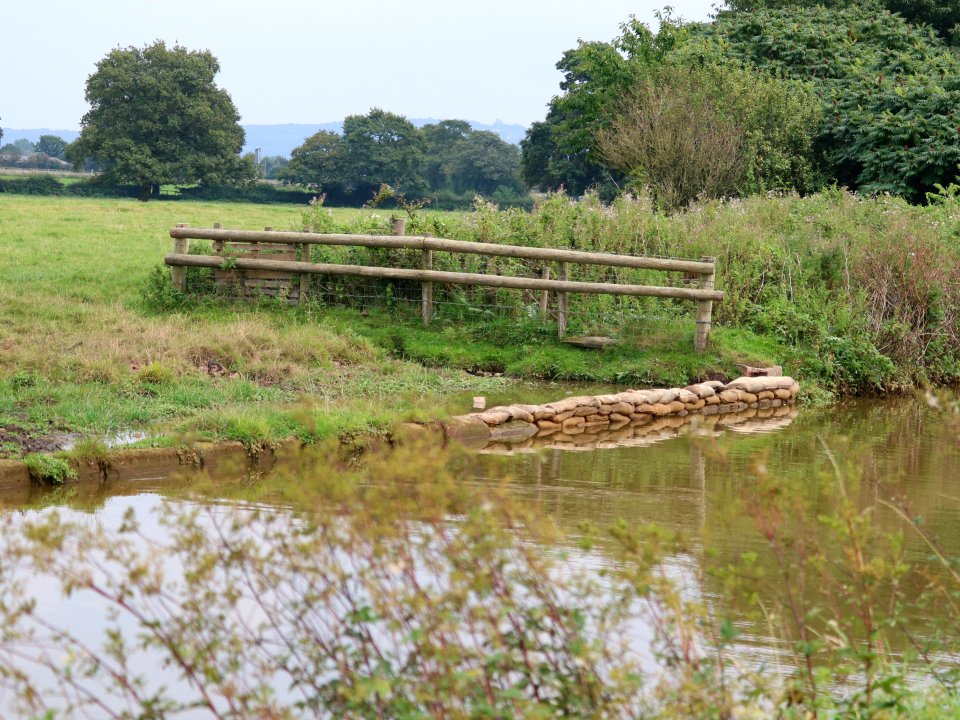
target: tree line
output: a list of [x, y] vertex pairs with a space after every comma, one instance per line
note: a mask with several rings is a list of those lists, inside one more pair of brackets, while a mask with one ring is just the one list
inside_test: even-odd
[[[66, 149], [69, 143], [61, 137], [49, 134], [39, 136], [37, 143], [33, 143], [23, 137], [11, 142], [0, 145], [0, 166], [13, 167], [24, 167], [50, 169], [69, 169], [70, 165], [66, 160]], [[0, 128], [0, 143], [2, 143], [3, 132]]]
[[[214, 83], [220, 65], [210, 51], [193, 51], [159, 41], [141, 48], [117, 48], [102, 59], [86, 82], [85, 97], [91, 108], [82, 118], [80, 138], [68, 145], [58, 138], [43, 138], [37, 151], [68, 159], [77, 167], [98, 167], [101, 183], [136, 187], [140, 200], [159, 197], [161, 185], [200, 185], [205, 192], [211, 188], [249, 185], [264, 174], [326, 196], [331, 203], [363, 204], [385, 185], [412, 199], [430, 196], [442, 204], [469, 204], [477, 193], [505, 203], [522, 204], [528, 200], [520, 176], [520, 149], [488, 131], [474, 131], [465, 120], [446, 120], [418, 129], [404, 117], [376, 108], [364, 115], [351, 115], [344, 120], [343, 134], [319, 131], [292, 152], [292, 158], [268, 157], [258, 164], [252, 154], [240, 155], [245, 139], [238, 112], [228, 93]], [[27, 148], [11, 147], [10, 158], [19, 158]]]
[[293, 151], [289, 164], [278, 174], [279, 179], [324, 193], [333, 202], [366, 202], [385, 184], [411, 199], [438, 195], [448, 200], [469, 202], [477, 193], [508, 203], [522, 203], [524, 188], [520, 179], [520, 150], [491, 131], [476, 131], [464, 120], [445, 120], [419, 128], [400, 115], [375, 108], [365, 115], [349, 115], [344, 121], [342, 134], [320, 130]]

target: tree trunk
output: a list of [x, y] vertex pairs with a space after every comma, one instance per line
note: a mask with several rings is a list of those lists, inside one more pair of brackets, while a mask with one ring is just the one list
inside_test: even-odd
[[151, 195], [152, 187], [152, 183], [141, 183], [138, 198], [142, 202], [147, 202]]

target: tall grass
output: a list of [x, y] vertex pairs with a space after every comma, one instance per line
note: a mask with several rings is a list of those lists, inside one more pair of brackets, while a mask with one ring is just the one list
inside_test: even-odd
[[[464, 240], [639, 255], [691, 258], [717, 257], [717, 285], [727, 296], [713, 308], [718, 326], [746, 330], [775, 341], [796, 374], [842, 392], [886, 391], [921, 383], [953, 383], [960, 377], [960, 252], [957, 241], [960, 205], [950, 196], [923, 208], [890, 197], [864, 198], [836, 189], [812, 196], [754, 197], [743, 201], [714, 202], [671, 217], [654, 213], [645, 199], [622, 198], [607, 207], [592, 196], [577, 202], [561, 194], [550, 197], [532, 212], [498, 209], [479, 202], [472, 213], [448, 217], [415, 214], [408, 231]], [[679, 319], [691, 316], [690, 303], [647, 298], [574, 296], [582, 330], [604, 317], [620, 318], [620, 324], [652, 316]], [[521, 260], [435, 253], [435, 267], [472, 272], [495, 270], [505, 274], [539, 276], [540, 267]], [[597, 266], [575, 266], [575, 280], [671, 284], [691, 282], [661, 273]], [[325, 248], [315, 251], [320, 258], [354, 262], [387, 258], [391, 264], [413, 266], [420, 260], [409, 253]], [[316, 205], [305, 213], [304, 224], [317, 230], [331, 230], [332, 216]], [[487, 301], [487, 293], [452, 288], [450, 298], [466, 308]], [[514, 318], [530, 314], [537, 298], [512, 291]]]

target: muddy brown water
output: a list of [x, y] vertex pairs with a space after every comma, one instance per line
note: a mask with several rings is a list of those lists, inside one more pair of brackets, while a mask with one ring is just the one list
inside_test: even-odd
[[[753, 469], [759, 461], [770, 472], [820, 483], [835, 475], [835, 462], [843, 466], [848, 490], [863, 504], [874, 503], [878, 497], [899, 497], [938, 539], [948, 557], [960, 556], [960, 428], [921, 399], [908, 398], [888, 400], [861, 400], [824, 408], [801, 408], [764, 417], [702, 419], [659, 427], [656, 431], [629, 437], [598, 436], [569, 442], [546, 441], [488, 447], [465, 464], [468, 481], [482, 483], [508, 478], [507, 483], [573, 535], [585, 520], [600, 528], [620, 518], [637, 523], [653, 522], [682, 531], [691, 540], [692, 552], [674, 560], [692, 578], [697, 578], [701, 551], [707, 548], [716, 558], [734, 560], [745, 552], [763, 551], [764, 541], [736, 501], [751, 484]], [[63, 506], [66, 513], [90, 516], [110, 527], [130, 508], [147, 515], [172, 492], [161, 478], [46, 493], [29, 488], [1, 497], [9, 511], [29, 515], [42, 507]], [[782, 639], [765, 634], [763, 628], [744, 624], [743, 652], [768, 661], [784, 651]], [[918, 536], [906, 535], [909, 557], [919, 560], [930, 554]], [[704, 574], [697, 592], [709, 603], [719, 598], [721, 591]], [[894, 531], [902, 525], [891, 512], [881, 512], [877, 520]], [[40, 602], [54, 617], [64, 612], [55, 599], [47, 598]]]

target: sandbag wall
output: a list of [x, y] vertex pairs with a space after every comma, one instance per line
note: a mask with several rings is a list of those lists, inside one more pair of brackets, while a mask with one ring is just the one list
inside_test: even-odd
[[667, 417], [684, 418], [692, 414], [712, 415], [743, 412], [749, 409], [777, 408], [794, 403], [800, 386], [789, 376], [771, 377], [741, 377], [727, 384], [713, 381], [672, 389], [630, 390], [616, 394], [572, 397], [542, 405], [521, 404], [496, 407], [454, 419], [447, 427], [449, 435], [466, 438], [473, 442], [502, 443], [521, 442], [533, 437], [566, 436], [614, 431], [631, 426], [642, 426]]

